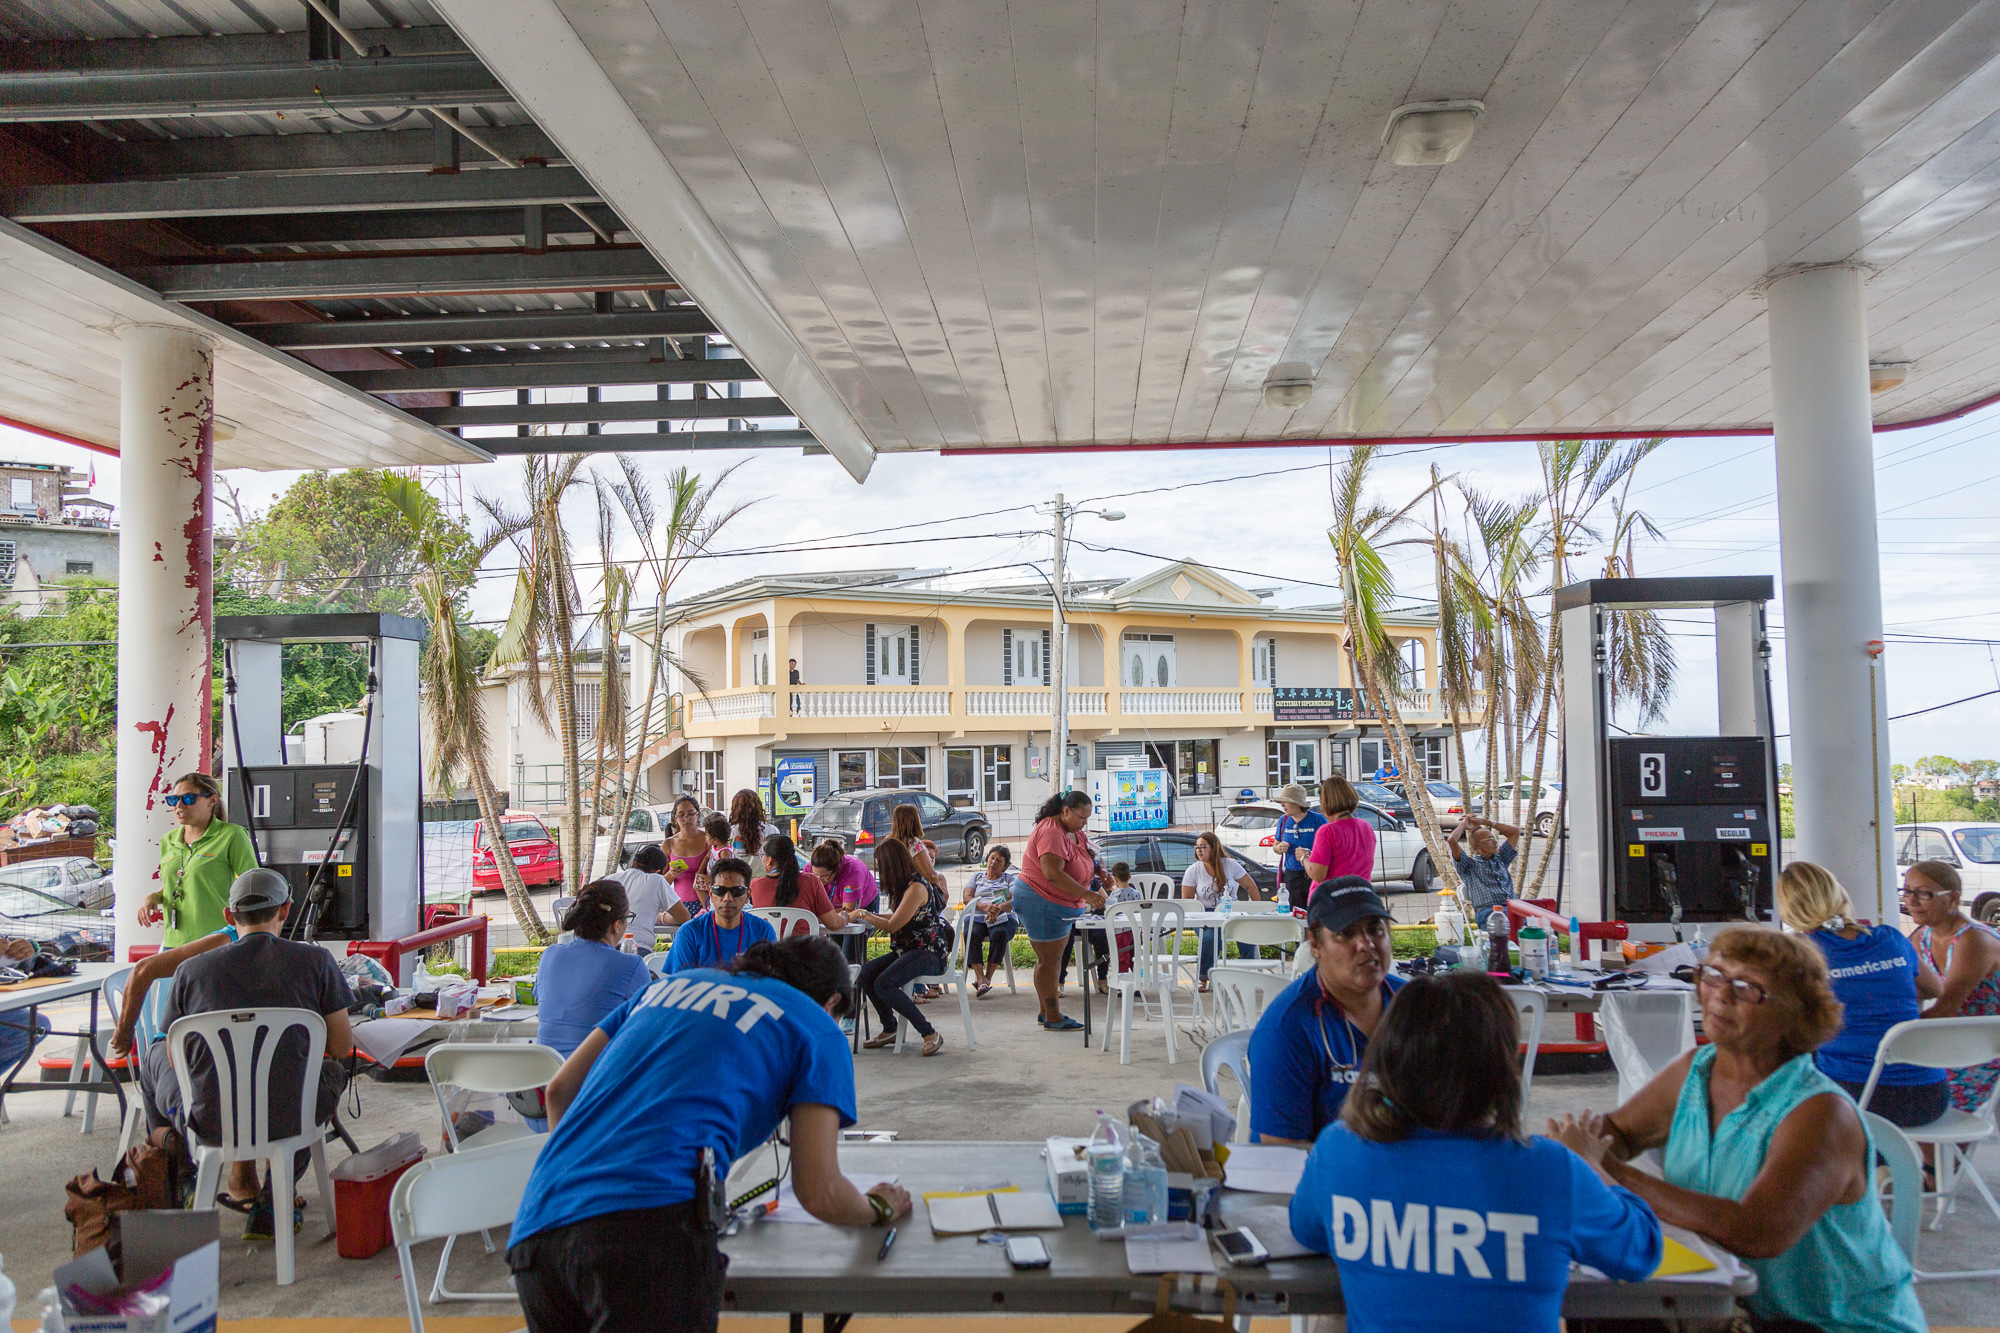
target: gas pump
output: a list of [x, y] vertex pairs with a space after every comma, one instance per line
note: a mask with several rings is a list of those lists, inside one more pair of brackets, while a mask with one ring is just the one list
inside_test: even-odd
[[[1689, 579], [1597, 579], [1566, 585], [1553, 595], [1562, 630], [1565, 786], [1569, 837], [1566, 851], [1574, 912], [1583, 921], [1623, 920], [1633, 939], [1663, 941], [1683, 939], [1688, 924], [1771, 919], [1780, 840], [1765, 605], [1774, 594], [1769, 576]], [[1717, 640], [1718, 736], [1612, 737], [1609, 726], [1611, 631], [1614, 613], [1628, 609], [1712, 609]]]
[[[419, 928], [421, 774], [418, 747], [418, 657], [428, 629], [418, 620], [386, 614], [224, 616], [215, 622], [225, 670], [223, 769], [228, 810], [248, 830], [260, 864], [284, 875], [293, 887], [293, 907], [286, 932], [308, 939], [396, 939]], [[346, 762], [289, 764], [284, 742], [282, 657], [285, 644], [352, 643], [369, 658], [369, 692], [357, 706], [366, 721], [350, 754], [328, 755]]]

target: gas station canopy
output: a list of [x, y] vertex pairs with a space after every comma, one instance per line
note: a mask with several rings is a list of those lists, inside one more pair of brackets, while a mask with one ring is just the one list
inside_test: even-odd
[[[1968, 409], [2000, 391], [2000, 328], [1993, 316], [1999, 253], [2000, 4], [1649, 0], [1260, 0], [1256, 3], [892, 0], [880, 4], [436, 0], [437, 8], [624, 220], [770, 377], [808, 367], [828, 392], [784, 391], [819, 438], [858, 474], [874, 451], [1233, 445], [1276, 441], [1769, 431], [1773, 413], [1762, 282], [1795, 266], [1863, 265], [1870, 350], [1877, 424], [1911, 424]], [[1397, 110], [1440, 101], [1472, 114], [1470, 141], [1449, 165], [1397, 165], [1387, 129]], [[1313, 382], [1303, 406], [1269, 406], [1265, 380], [1296, 364]]]

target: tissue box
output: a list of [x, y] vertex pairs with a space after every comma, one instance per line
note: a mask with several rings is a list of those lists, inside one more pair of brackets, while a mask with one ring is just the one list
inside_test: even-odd
[[468, 983], [454, 983], [440, 987], [437, 993], [436, 1008], [437, 1017], [441, 1020], [459, 1018], [471, 1013], [476, 1006], [478, 990], [475, 985]]
[[1050, 1192], [1060, 1215], [1084, 1215], [1088, 1209], [1089, 1174], [1087, 1160], [1079, 1155], [1079, 1150], [1088, 1146], [1087, 1138], [1051, 1137], [1046, 1140], [1045, 1151]]
[[117, 1215], [122, 1259], [121, 1269], [114, 1269], [107, 1248], [93, 1250], [56, 1269], [52, 1280], [60, 1293], [75, 1285], [92, 1294], [109, 1295], [167, 1274], [168, 1307], [152, 1315], [90, 1314], [76, 1312], [67, 1296], [63, 1297], [64, 1317], [69, 1333], [215, 1333], [219, 1306], [219, 1219], [214, 1211], [140, 1210]]

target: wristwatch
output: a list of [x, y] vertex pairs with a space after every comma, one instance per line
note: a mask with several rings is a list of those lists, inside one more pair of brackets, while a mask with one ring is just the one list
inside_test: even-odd
[[871, 1225], [877, 1227], [885, 1226], [892, 1218], [894, 1214], [893, 1206], [879, 1194], [870, 1192], [864, 1195], [874, 1211], [875, 1217]]

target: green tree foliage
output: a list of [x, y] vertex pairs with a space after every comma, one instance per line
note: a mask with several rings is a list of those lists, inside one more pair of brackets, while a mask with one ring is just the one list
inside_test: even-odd
[[[360, 469], [343, 472], [306, 472], [264, 513], [247, 517], [228, 550], [218, 553], [218, 571], [240, 588], [257, 591], [290, 606], [305, 603], [352, 611], [376, 611], [415, 616], [422, 612], [412, 583], [419, 564], [410, 525], [384, 492], [384, 471]], [[465, 520], [440, 516], [437, 543], [441, 565], [454, 573], [468, 574], [476, 564], [476, 545]]]
[[116, 707], [115, 642], [117, 632], [114, 593], [100, 580], [80, 580], [63, 588], [61, 601], [42, 615], [24, 616], [11, 606], [0, 612], [0, 644], [64, 643], [81, 646], [0, 650], [0, 814], [9, 814], [27, 806], [52, 801], [95, 804], [109, 819], [112, 791], [110, 766], [93, 758], [110, 747]]

